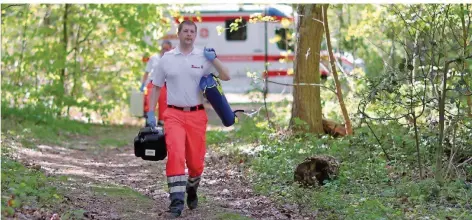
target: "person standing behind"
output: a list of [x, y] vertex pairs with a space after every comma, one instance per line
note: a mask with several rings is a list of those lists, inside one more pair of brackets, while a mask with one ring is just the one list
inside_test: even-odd
[[[144, 88], [147, 87], [147, 91], [144, 98], [144, 116], [147, 120], [146, 112], [149, 112], [149, 108], [150, 104], [149, 100], [150, 98], [150, 92], [153, 87], [151, 81], [153, 73], [153, 69], [157, 67], [159, 60], [165, 52], [172, 50], [172, 44], [169, 40], [164, 40], [161, 45], [161, 50], [160, 54], [156, 54], [152, 56], [148, 61], [142, 79], [142, 83], [140, 89], [141, 92], [144, 92]], [[162, 88], [158, 103], [159, 103], [159, 112], [158, 117], [161, 119], [164, 117], [162, 115], [165, 110], [167, 106], [166, 97], [167, 96], [166, 91], [166, 85]], [[162, 126], [164, 121], [160, 120], [158, 124]], [[148, 126], [147, 121], [145, 126]]]
[[[170, 196], [170, 211], [171, 217], [179, 217], [184, 207], [184, 197], [187, 192], [187, 205], [190, 210], [197, 208], [198, 202], [197, 191], [204, 168], [204, 161], [206, 150], [206, 131], [208, 119], [203, 106], [203, 96], [198, 84], [203, 76], [212, 73], [224, 81], [230, 80], [229, 71], [218, 58], [214, 49], [198, 48], [194, 46], [197, 31], [197, 27], [194, 22], [187, 20], [178, 25], [178, 35], [180, 43], [176, 48], [164, 54], [160, 60], [152, 79], [153, 88], [151, 94], [151, 109], [148, 113], [148, 124], [155, 125], [156, 121], [153, 110], [165, 81], [167, 86], [167, 101], [168, 107], [163, 114], [165, 127], [165, 137], [168, 154], [166, 168], [166, 173]], [[185, 177], [185, 165], [187, 165], [189, 178]]]

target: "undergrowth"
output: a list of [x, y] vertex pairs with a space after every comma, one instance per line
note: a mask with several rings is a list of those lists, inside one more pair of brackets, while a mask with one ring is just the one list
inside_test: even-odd
[[123, 125], [109, 125], [86, 123], [69, 119], [65, 117], [61, 117], [50, 111], [40, 105], [30, 106], [25, 106], [22, 108], [10, 107], [6, 104], [2, 102], [2, 128], [1, 126], [2, 135], [6, 135], [13, 138], [21, 143], [22, 147], [31, 148], [35, 148], [38, 143], [54, 145], [62, 145], [66, 147], [70, 144], [70, 140], [82, 136], [93, 140], [99, 147], [121, 147], [131, 143], [134, 137], [139, 131], [138, 127]]
[[82, 123], [57, 116], [40, 105], [36, 106], [26, 106], [22, 108], [9, 107], [6, 103], [2, 103], [2, 116], [1, 114], [2, 122], [2, 134], [12, 136], [21, 141], [24, 147], [33, 148], [35, 147], [35, 143], [39, 141], [45, 144], [58, 144], [65, 140], [72, 135], [89, 135], [93, 133], [91, 129], [93, 125]]
[[[291, 135], [270, 128], [261, 113], [262, 116], [244, 119], [236, 129], [230, 132], [216, 131], [208, 132], [207, 140], [210, 147], [217, 151], [235, 156], [247, 158], [250, 164], [248, 170], [256, 191], [269, 196], [280, 204], [292, 203], [301, 211], [309, 213], [317, 212], [320, 219], [472, 219], [472, 166], [465, 164], [466, 175], [451, 175], [441, 187], [433, 178], [433, 163], [434, 153], [427, 141], [422, 142], [421, 149], [426, 176], [420, 180], [414, 141], [410, 130], [392, 123], [371, 125], [381, 142], [379, 143], [366, 126], [356, 128], [356, 134], [350, 137], [334, 138], [324, 135], [320, 136], [311, 134]], [[336, 179], [318, 188], [303, 188], [294, 182], [294, 169], [307, 157], [321, 154], [335, 156], [341, 163], [339, 175]], [[425, 136], [422, 140], [428, 140], [429, 136]], [[278, 126], [284, 122], [277, 122]]]
[[1, 178], [2, 176], [1, 185], [1, 189], [2, 193], [1, 202], [2, 216], [13, 216], [15, 212], [15, 209], [19, 209], [25, 206], [40, 208], [47, 207], [51, 207], [60, 204], [64, 199], [61, 193], [57, 188], [53, 186], [52, 182], [60, 180], [60, 177], [48, 177], [38, 170], [27, 168], [20, 163], [10, 159], [10, 158], [2, 156], [1, 161], [2, 169]]

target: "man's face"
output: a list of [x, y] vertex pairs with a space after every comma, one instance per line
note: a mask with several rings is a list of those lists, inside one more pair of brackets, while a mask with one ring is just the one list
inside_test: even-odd
[[163, 45], [162, 43], [161, 55], [168, 51], [170, 51], [172, 48], [170, 44], [166, 43], [164, 43]]
[[179, 34], [178, 34], [180, 41], [180, 43], [188, 46], [192, 46], [195, 40], [196, 36], [196, 29], [194, 25], [190, 25], [184, 24]]

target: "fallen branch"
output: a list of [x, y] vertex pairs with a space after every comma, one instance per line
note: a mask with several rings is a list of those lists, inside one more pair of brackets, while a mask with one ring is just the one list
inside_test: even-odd
[[336, 91], [332, 89], [321, 84], [309, 83], [299, 83], [295, 84], [283, 83], [276, 82], [269, 80], [267, 80], [267, 82], [276, 84], [280, 85], [289, 86], [316, 86], [327, 89], [328, 90], [336, 94]]
[[470, 157], [470, 158], [466, 160], [457, 166], [458, 167], [460, 167], [472, 161], [472, 157]]

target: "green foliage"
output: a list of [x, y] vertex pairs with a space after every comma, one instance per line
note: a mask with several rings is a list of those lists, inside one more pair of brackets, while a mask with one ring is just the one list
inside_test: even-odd
[[[470, 41], [471, 5], [341, 5], [331, 8], [329, 12], [335, 47], [350, 52], [366, 61], [366, 72], [352, 77], [341, 74], [343, 85], [347, 84], [346, 103], [355, 124], [355, 135], [337, 139], [309, 134], [292, 134], [284, 130], [290, 118], [290, 104], [285, 102], [282, 106], [270, 105], [271, 119], [276, 126], [270, 127], [263, 110], [251, 117], [244, 118], [232, 132], [209, 131], [206, 142], [215, 150], [246, 159], [256, 189], [280, 202], [297, 204], [300, 209], [307, 212], [318, 210], [321, 219], [366, 219], [471, 218], [471, 192], [472, 165], [463, 162], [472, 155], [472, 120], [464, 115], [469, 105], [466, 100], [472, 84], [472, 60], [463, 60], [470, 52]], [[167, 9], [162, 5], [95, 4], [85, 5], [59, 5], [33, 4], [8, 7], [2, 4], [2, 135], [18, 138], [25, 147], [33, 147], [39, 143], [59, 143], [74, 135], [105, 134], [92, 140], [102, 146], [123, 146], [136, 134], [123, 135], [126, 129], [85, 124], [63, 118], [73, 107], [82, 112], [96, 112], [104, 116], [113, 109], [120, 109], [127, 101], [129, 89], [137, 88], [142, 69], [141, 54], [158, 52], [156, 45], [147, 45], [142, 38], [147, 34], [154, 43], [169, 27], [161, 22]], [[18, 163], [2, 157], [2, 215], [12, 215], [17, 208], [35, 201], [40, 203], [61, 202], [60, 194], [47, 184], [51, 179], [37, 172], [25, 168]], [[293, 171], [307, 156], [326, 154], [336, 157], [341, 162], [340, 173], [336, 179], [317, 189], [301, 189], [293, 180]], [[433, 166], [438, 138], [438, 100], [446, 61], [454, 59], [448, 72], [445, 121], [445, 154], [439, 154], [441, 161], [445, 162], [446, 181], [441, 185], [432, 180]], [[334, 95], [323, 93], [323, 114], [329, 118], [342, 121]], [[137, 196], [125, 189], [96, 187], [95, 191], [113, 196]], [[419, 178], [418, 153], [424, 169], [424, 178]], [[292, 126], [307, 126], [303, 121], [293, 117]], [[82, 210], [70, 211], [70, 216], [81, 215]], [[416, 117], [417, 130], [412, 123], [412, 117]], [[239, 19], [230, 29], [237, 30]], [[332, 82], [328, 79], [325, 84], [333, 88]], [[232, 218], [232, 215], [223, 214], [222, 218]]]
[[58, 116], [52, 113], [48, 113], [47, 108], [42, 108], [39, 106], [32, 106], [28, 105], [21, 109], [17, 108], [2, 104], [2, 135], [6, 135], [14, 138], [22, 143], [23, 147], [34, 148], [39, 144], [44, 144], [59, 145], [65, 147], [77, 147], [71, 142], [71, 138], [78, 136], [90, 136], [85, 141], [91, 142], [97, 146], [90, 145], [91, 148], [100, 147], [121, 147], [129, 145], [137, 133], [138, 127], [122, 126], [109, 126], [85, 123]]
[[[443, 152], [443, 145], [446, 152], [460, 152], [461, 156], [453, 155], [457, 158], [470, 157], [470, 150], [466, 147], [470, 144], [471, 131], [468, 125], [471, 117], [465, 117], [465, 113], [471, 106], [467, 102], [467, 96], [472, 82], [469, 77], [472, 58], [469, 47], [463, 42], [468, 42], [470, 29], [471, 15], [468, 5], [434, 5], [397, 5], [381, 6], [365, 9], [371, 10], [371, 14], [367, 13], [364, 15], [373, 19], [363, 19], [350, 34], [354, 36], [362, 36], [372, 42], [377, 42], [376, 46], [381, 52], [385, 67], [374, 75], [370, 75], [364, 82], [366, 86], [362, 91], [357, 91], [358, 96], [362, 97], [359, 104], [358, 112], [362, 117], [361, 122], [373, 122], [403, 129], [402, 133], [407, 132], [409, 139], [402, 141], [401, 153], [410, 159], [416, 158], [421, 173], [424, 165], [429, 166], [434, 160], [436, 164], [435, 173], [437, 180], [441, 179], [442, 169], [449, 173], [450, 165], [446, 168], [442, 161], [447, 159]], [[375, 21], [374, 16], [383, 15]], [[446, 128], [437, 124], [446, 124]], [[387, 131], [386, 136], [392, 136]], [[379, 132], [382, 137], [386, 134]], [[387, 39], [387, 43], [380, 44]], [[453, 162], [454, 158], [448, 160]]]
[[28, 105], [21, 109], [8, 107], [8, 105], [2, 103], [2, 135], [6, 134], [18, 138], [25, 147], [34, 147], [37, 143], [38, 140], [44, 144], [58, 144], [63, 141], [67, 140], [68, 136], [80, 134], [86, 135], [87, 134], [92, 134], [90, 129], [94, 126], [93, 125], [82, 123], [64, 118], [58, 117], [52, 113], [46, 108], [40, 105], [36, 106]]
[[2, 75], [2, 101], [9, 101], [5, 104], [20, 107], [24, 105], [42, 106], [57, 114], [68, 115], [70, 106], [83, 110], [90, 110], [105, 115], [111, 110], [127, 103], [128, 93], [132, 88], [137, 88], [143, 66], [141, 59], [142, 54], [146, 52], [157, 53], [159, 49], [157, 44], [148, 45], [144, 42], [145, 36], [149, 36], [150, 42], [156, 42], [168, 29], [169, 25], [161, 22], [166, 11], [164, 5], [142, 4], [138, 5], [122, 4], [25, 4], [20, 6], [2, 7]]
[[61, 193], [50, 183], [58, 179], [51, 177], [47, 177], [41, 172], [37, 170], [28, 169], [21, 164], [6, 157], [2, 156], [1, 160], [2, 168], [1, 179], [2, 197], [1, 202], [2, 212], [2, 216], [10, 216], [14, 214], [14, 210], [26, 206], [35, 206], [37, 207], [48, 206], [61, 203], [63, 199]]
[[221, 143], [227, 139], [226, 134], [228, 132], [220, 131], [208, 131], [206, 135], [206, 141], [207, 145], [216, 145], [219, 143]]

